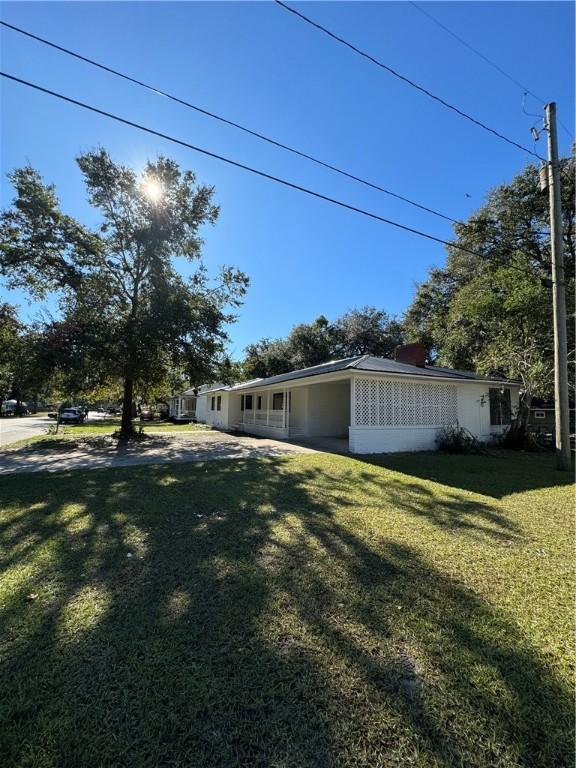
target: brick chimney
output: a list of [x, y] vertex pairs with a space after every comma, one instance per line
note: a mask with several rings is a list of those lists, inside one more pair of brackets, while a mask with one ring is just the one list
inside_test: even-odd
[[425, 367], [426, 361], [426, 349], [423, 344], [417, 343], [412, 343], [395, 347], [394, 356], [395, 361], [405, 364], [412, 365], [418, 367]]

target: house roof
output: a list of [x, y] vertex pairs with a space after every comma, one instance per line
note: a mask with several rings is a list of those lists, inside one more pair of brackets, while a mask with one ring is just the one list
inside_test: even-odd
[[177, 397], [196, 396], [198, 391], [197, 388], [189, 388], [183, 392], [178, 395]]
[[321, 375], [354, 370], [389, 374], [472, 381], [484, 381], [520, 385], [519, 381], [511, 380], [501, 377], [483, 377], [471, 371], [464, 371], [428, 365], [421, 367], [398, 362], [394, 360], [366, 355], [362, 355], [329, 362], [314, 366], [270, 377], [257, 379], [228, 386], [217, 385], [210, 389], [203, 391], [202, 395], [218, 391], [243, 391]]
[[[555, 403], [554, 399], [532, 398], [530, 408], [533, 410], [555, 410]], [[576, 405], [575, 401], [570, 399], [569, 402], [569, 406], [570, 410], [574, 410]]]
[[503, 376], [484, 377], [472, 371], [459, 370], [438, 366], [427, 365], [420, 367], [411, 364], [401, 363], [391, 359], [381, 358], [366, 355], [358, 359], [357, 365], [350, 366], [360, 370], [428, 377], [449, 378], [463, 380], [496, 381], [500, 383], [504, 382], [508, 382], [512, 384], [519, 384], [519, 381], [507, 379]]
[[210, 394], [215, 392], [224, 391], [236, 390], [237, 389], [256, 385], [261, 382], [267, 382], [270, 380], [266, 379], [259, 378], [257, 379], [249, 380], [249, 381], [231, 385], [216, 384], [206, 389], [199, 391], [199, 395]]
[[349, 368], [351, 364], [361, 359], [357, 357], [351, 357], [314, 366], [270, 377], [237, 384], [230, 388], [234, 391], [252, 388], [255, 387], [272, 385], [288, 381], [341, 371]]

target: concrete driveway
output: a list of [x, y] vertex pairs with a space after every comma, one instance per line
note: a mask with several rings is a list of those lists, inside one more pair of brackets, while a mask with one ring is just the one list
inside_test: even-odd
[[289, 455], [299, 453], [317, 453], [313, 448], [273, 440], [234, 435], [208, 430], [189, 434], [157, 433], [142, 442], [132, 442], [127, 445], [120, 445], [109, 436], [82, 438], [73, 441], [63, 440], [48, 440], [22, 448], [8, 449], [0, 454], [0, 475], [46, 471], [53, 472], [87, 469], [108, 468], [161, 463], [186, 462], [225, 459], [242, 459]]

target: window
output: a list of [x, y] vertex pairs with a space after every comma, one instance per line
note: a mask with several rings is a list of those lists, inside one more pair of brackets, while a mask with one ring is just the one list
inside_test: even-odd
[[284, 404], [284, 392], [278, 392], [273, 394], [272, 405], [272, 410], [283, 410]]
[[511, 423], [511, 402], [510, 389], [500, 389], [492, 388], [489, 390], [490, 408], [490, 422], [492, 426], [507, 425]]
[[242, 413], [245, 409], [245, 399], [244, 395], [241, 395], [241, 402], [240, 407]]
[[257, 396], [257, 410], [260, 411], [262, 410], [262, 396]]
[[246, 395], [245, 398], [245, 409], [248, 410], [252, 410], [253, 408], [253, 396], [251, 395]]
[[215, 409], [215, 398], [213, 395], [211, 398], [211, 410], [214, 411]]
[[545, 419], [546, 417], [546, 413], [543, 411], [535, 411], [534, 414], [534, 418], [537, 419]]
[[222, 400], [221, 396], [217, 396], [217, 410], [220, 411], [221, 409], [221, 400]]

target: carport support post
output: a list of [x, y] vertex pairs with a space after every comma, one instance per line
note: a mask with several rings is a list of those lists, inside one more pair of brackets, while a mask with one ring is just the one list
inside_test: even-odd
[[267, 402], [266, 421], [266, 425], [269, 426], [270, 424], [270, 418], [269, 420], [270, 412], [270, 392], [269, 390], [266, 394], [267, 398]]
[[350, 379], [350, 426], [353, 427], [356, 425], [356, 407], [355, 409], [356, 393], [355, 386], [356, 380], [353, 375]]

